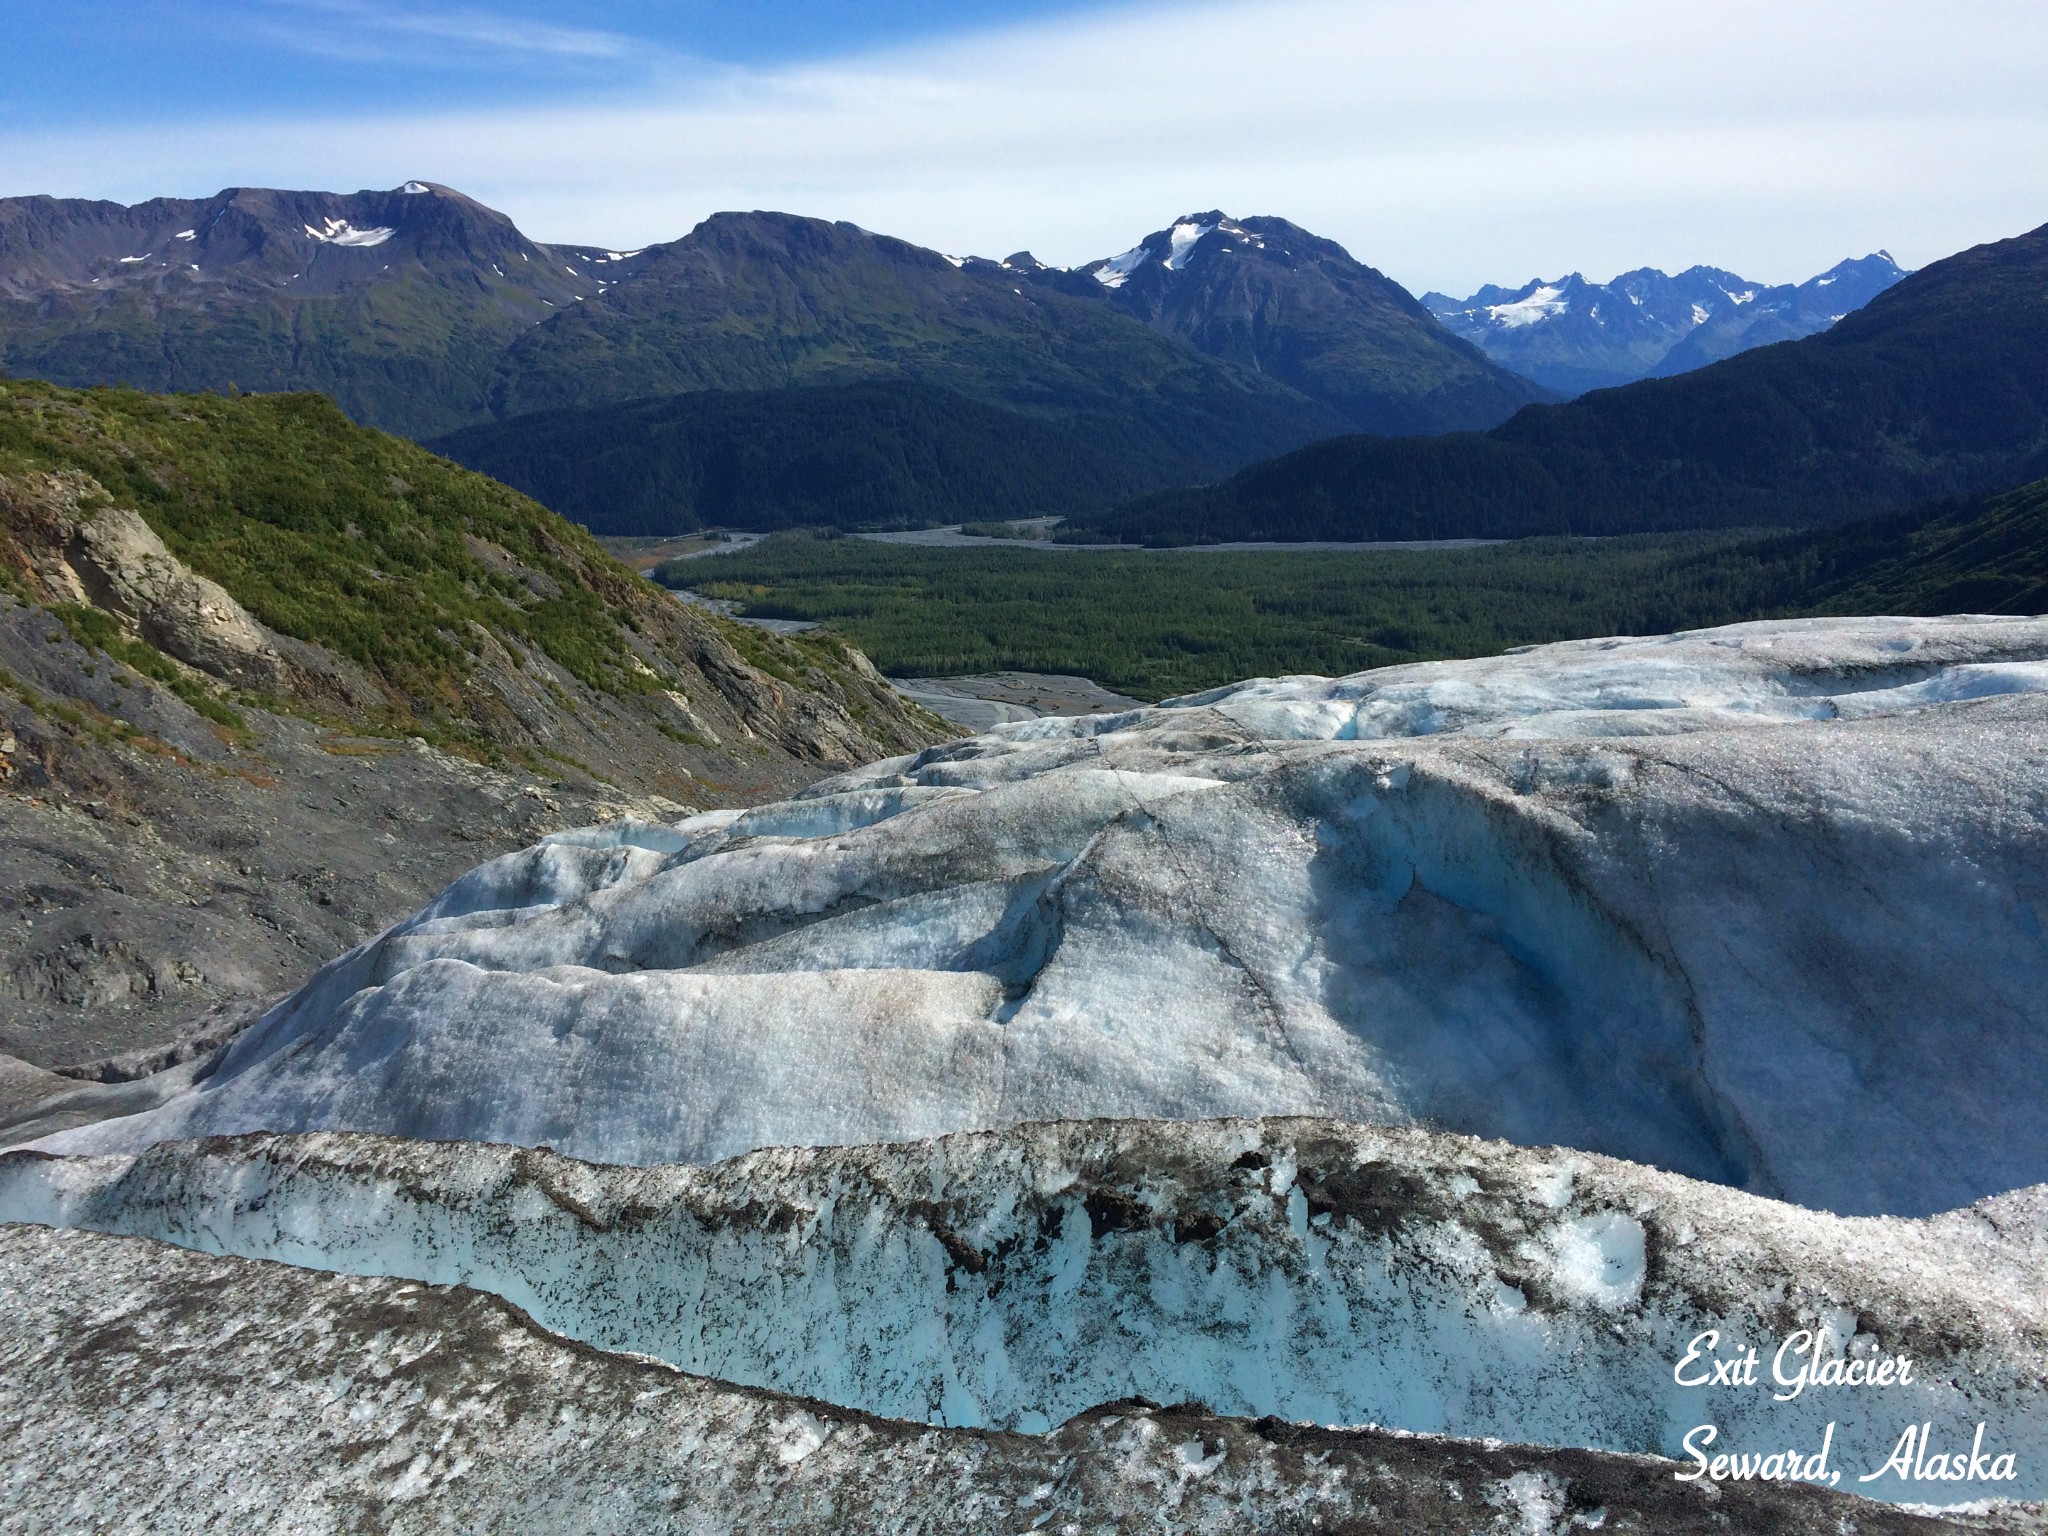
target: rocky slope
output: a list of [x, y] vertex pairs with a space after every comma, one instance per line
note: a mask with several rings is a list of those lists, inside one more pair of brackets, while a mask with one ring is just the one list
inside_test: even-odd
[[[228, 1517], [298, 1531], [818, 1532], [1001, 1533], [1328, 1531], [1669, 1533], [1730, 1528], [1788, 1536], [1903, 1536], [1958, 1527], [1803, 1486], [1677, 1484], [1669, 1464], [1640, 1458], [1220, 1419], [1194, 1407], [1109, 1404], [1041, 1438], [914, 1426], [701, 1380], [649, 1361], [601, 1353], [554, 1338], [496, 1297], [399, 1281], [344, 1279], [80, 1233], [0, 1228], [0, 1429], [16, 1453], [0, 1476], [0, 1518], [21, 1529], [203, 1530]], [[1983, 1532], [2034, 1530], [2024, 1513], [1998, 1511], [1965, 1522]]]
[[1534, 280], [1514, 290], [1489, 285], [1462, 300], [1435, 292], [1421, 301], [1440, 322], [1500, 363], [1567, 397], [1649, 376], [1672, 376], [1761, 345], [1796, 339], [1824, 330], [1908, 275], [1885, 251], [1834, 266], [1801, 284], [1760, 285], [1727, 271], [1700, 266], [1672, 276], [1650, 267], [1627, 272], [1604, 284], [1591, 283], [1577, 273], [1552, 281]]
[[0, 960], [0, 1121], [62, 1087], [48, 1068], [124, 1078], [224, 1036], [319, 963], [399, 917], [482, 856], [593, 819], [663, 816], [786, 793], [825, 771], [946, 734], [942, 723], [910, 713], [856, 653], [743, 631], [677, 604], [541, 508], [399, 442], [353, 426], [311, 397], [240, 401], [79, 393], [14, 382], [0, 387]]
[[1841, 1211], [1923, 1214], [2048, 1178], [2039, 1115], [2048, 1087], [2042, 999], [2040, 732], [2048, 705], [2048, 625], [2032, 620], [1795, 620], [1655, 639], [1572, 642], [1488, 659], [1239, 686], [1120, 716], [1028, 722], [827, 781], [780, 805], [570, 834], [481, 867], [375, 943], [334, 962], [229, 1049], [203, 1082], [146, 1114], [61, 1133], [51, 1148], [132, 1151], [163, 1138], [249, 1130], [343, 1129], [539, 1145], [605, 1161], [709, 1160], [761, 1145], [892, 1140], [1051, 1116], [1318, 1113], [1576, 1146]]

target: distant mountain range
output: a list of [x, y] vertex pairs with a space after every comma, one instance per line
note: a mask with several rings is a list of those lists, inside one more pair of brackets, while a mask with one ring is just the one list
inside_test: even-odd
[[[1183, 219], [1122, 256], [1067, 273], [1032, 262], [950, 257], [846, 224], [771, 213], [717, 214], [679, 240], [634, 251], [535, 243], [500, 214], [440, 185], [415, 181], [393, 191], [340, 194], [233, 189], [204, 200], [161, 199], [133, 206], [39, 197], [0, 200], [0, 370], [71, 385], [126, 384], [149, 390], [323, 390], [359, 421], [423, 439], [494, 421], [658, 397], [745, 392], [744, 407], [682, 413], [714, 424], [790, 408], [773, 430], [809, 456], [808, 424], [825, 420], [839, 437], [867, 403], [900, 414], [901, 396], [858, 394], [822, 410], [791, 391], [892, 382], [924, 393], [926, 416], [982, 420], [974, 406], [1034, 418], [1013, 434], [1022, 442], [1054, 441], [1053, 469], [1073, 455], [1110, 466], [1078, 477], [1098, 506], [1143, 488], [1224, 474], [1248, 462], [1342, 431], [1431, 432], [1493, 425], [1545, 393], [1439, 326], [1409, 294], [1333, 245], [1279, 220]], [[710, 462], [725, 450], [699, 432], [692, 455]], [[670, 526], [692, 526], [690, 507], [661, 506]], [[496, 450], [465, 436], [482, 463]], [[870, 516], [877, 496], [852, 496]]]
[[1602, 287], [1573, 278], [1424, 304], [1340, 247], [1282, 219], [1202, 212], [1177, 219], [1120, 254], [1062, 269], [1020, 252], [1001, 260], [946, 255], [847, 224], [766, 212], [715, 214], [679, 240], [628, 251], [530, 241], [504, 216], [446, 187], [418, 180], [388, 191], [345, 194], [246, 189], [133, 205], [35, 197], [0, 200], [0, 372], [72, 385], [125, 384], [148, 390], [324, 391], [357, 421], [413, 436], [606, 532], [669, 533], [707, 525], [897, 525], [1058, 512], [1088, 523], [1135, 496], [1223, 477], [1321, 440], [1543, 429], [1504, 425], [1524, 407], [1823, 328], [1902, 276], [1881, 252], [1796, 287], [1767, 289], [1705, 267], [1672, 278], [1645, 269]]
[[1646, 379], [1559, 405], [1530, 407], [1492, 431], [1395, 440], [1357, 435], [1329, 440], [1241, 472], [1216, 486], [1146, 495], [1106, 514], [1078, 514], [1072, 522], [1095, 537], [1183, 543], [1209, 539], [1406, 539], [1820, 524], [1867, 517], [1941, 496], [1995, 489], [2048, 475], [2048, 226], [2022, 236], [1973, 248], [1907, 277], [1837, 324], [1804, 340], [1752, 350], [1674, 378]]
[[1588, 390], [1683, 373], [1757, 346], [1801, 338], [1825, 330], [1906, 276], [1888, 252], [1846, 261], [1800, 285], [1762, 285], [1717, 268], [1696, 266], [1673, 277], [1651, 267], [1625, 273], [1606, 284], [1593, 284], [1577, 273], [1552, 281], [1534, 280], [1513, 291], [1490, 285], [1462, 300], [1431, 291], [1421, 301], [1441, 323], [1500, 363], [1569, 399]]

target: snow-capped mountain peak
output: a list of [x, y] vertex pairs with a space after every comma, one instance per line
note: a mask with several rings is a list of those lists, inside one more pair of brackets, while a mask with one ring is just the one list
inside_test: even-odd
[[1268, 244], [1261, 234], [1232, 220], [1218, 210], [1182, 216], [1164, 230], [1158, 231], [1127, 251], [1079, 269], [1090, 273], [1104, 288], [1120, 289], [1135, 271], [1155, 262], [1163, 271], [1178, 272], [1188, 268], [1204, 238], [1220, 232], [1236, 246], [1264, 250]]
[[1538, 279], [1512, 292], [1490, 285], [1461, 300], [1438, 292], [1425, 295], [1424, 304], [1443, 324], [1500, 363], [1568, 396], [1646, 376], [1680, 373], [1758, 345], [1805, 336], [1826, 328], [1907, 274], [1882, 252], [1844, 263], [1802, 285], [1763, 285], [1722, 269], [1697, 265], [1673, 276], [1653, 267], [1624, 272], [1606, 284], [1589, 283], [1578, 274], [1552, 281]]

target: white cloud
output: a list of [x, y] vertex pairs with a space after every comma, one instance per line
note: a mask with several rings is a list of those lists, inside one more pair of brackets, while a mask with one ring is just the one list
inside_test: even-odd
[[402, 57], [411, 62], [465, 63], [493, 57], [535, 55], [558, 60], [618, 60], [639, 49], [633, 39], [619, 33], [541, 23], [474, 8], [432, 10], [413, 6], [397, 7], [360, 0], [268, 0], [273, 14], [263, 27], [264, 35], [277, 44], [311, 53], [366, 61]]
[[1023, 246], [1061, 262], [1109, 253], [1189, 209], [1280, 213], [1332, 237], [1419, 291], [1583, 270], [1597, 278], [1634, 264], [1718, 263], [1763, 280], [1793, 279], [1882, 245], [1911, 265], [2048, 220], [2048, 7], [2031, 0], [1609, 0], [1532, 5], [1523, 0], [1231, 0], [1203, 5], [1132, 8], [808, 67], [692, 74], [657, 91], [573, 107], [295, 122], [186, 124], [0, 141], [0, 161], [42, 190], [130, 198], [233, 184], [388, 186], [415, 175], [458, 186], [507, 211], [536, 237], [630, 246], [673, 237], [716, 208], [771, 207], [845, 218], [947, 250], [1003, 254]]

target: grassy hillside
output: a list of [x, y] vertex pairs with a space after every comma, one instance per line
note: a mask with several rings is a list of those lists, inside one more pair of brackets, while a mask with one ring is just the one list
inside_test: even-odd
[[[0, 384], [0, 475], [18, 484], [34, 471], [68, 469], [92, 476], [112, 504], [139, 509], [179, 559], [220, 583], [270, 628], [353, 660], [418, 700], [451, 698], [470, 653], [462, 638], [473, 624], [524, 639], [590, 686], [616, 691], [643, 688], [614, 611], [633, 583], [586, 535], [526, 498], [399, 439], [358, 427], [321, 395], [157, 397], [128, 391], [72, 392], [30, 383]], [[479, 545], [495, 545], [544, 578], [538, 589], [511, 575]]]
[[[137, 511], [177, 561], [217, 583], [283, 642], [273, 707], [342, 715], [376, 728], [428, 735], [479, 754], [555, 758], [617, 781], [695, 773], [739, 750], [843, 761], [875, 756], [925, 738], [926, 731], [856, 658], [831, 641], [763, 636], [686, 609], [606, 555], [589, 534], [517, 492], [402, 440], [353, 424], [324, 396], [161, 396], [0, 381], [0, 567], [15, 595], [61, 606], [76, 583], [76, 533], [101, 507]], [[149, 618], [123, 617], [124, 641], [111, 640], [109, 613], [77, 614], [72, 632], [125, 661], [151, 632]]]
[[1740, 526], [1789, 526], [1845, 521], [1937, 497], [2015, 483], [2048, 470], [2048, 228], [1959, 254], [1915, 273], [1822, 335], [1752, 351], [1678, 378], [1645, 380], [1558, 406], [1532, 406], [1489, 433], [1422, 439], [1338, 438], [1249, 469], [1208, 489], [1161, 492], [1083, 519], [1105, 534], [1163, 542], [1253, 538], [1387, 539], [1615, 533]]
[[746, 604], [755, 615], [824, 620], [897, 675], [946, 675], [1013, 669], [1086, 675], [1118, 691], [1153, 699], [1255, 676], [1302, 672], [1341, 674], [1389, 663], [1495, 653], [1512, 645], [1612, 634], [1666, 632], [1764, 617], [1816, 614], [2048, 612], [2048, 480], [2007, 493], [1939, 504], [1879, 520], [1795, 535], [1716, 533], [1587, 540], [1539, 539], [1450, 551], [1234, 553], [919, 548], [782, 534], [739, 554], [677, 563], [667, 577]]

